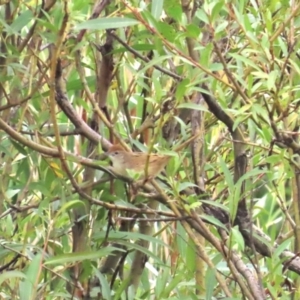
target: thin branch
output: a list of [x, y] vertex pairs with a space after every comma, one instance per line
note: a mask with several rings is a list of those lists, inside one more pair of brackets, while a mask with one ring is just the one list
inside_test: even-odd
[[181, 216], [183, 217], [165, 218], [139, 218], [131, 217], [133, 218], [127, 217], [118, 217], [114, 220], [119, 221], [123, 221], [130, 222], [134, 221], [139, 222], [175, 222], [185, 220], [191, 217], [189, 216]]
[[105, 150], [109, 149], [111, 143], [102, 136], [93, 130], [80, 118], [75, 110], [71, 105], [64, 91], [64, 83], [62, 77], [62, 73], [61, 62], [58, 58], [56, 69], [56, 78], [55, 82], [56, 96], [56, 100], [58, 104], [70, 120], [75, 126], [80, 133], [90, 140], [96, 143], [100, 142]]
[[[133, 54], [137, 57], [146, 62], [150, 62], [151, 61], [149, 58], [142, 55], [137, 51], [131, 47], [114, 33], [112, 32], [111, 31], [111, 36], [127, 49], [127, 50]], [[157, 65], [153, 65], [154, 68], [171, 77], [177, 80], [181, 80], [184, 78], [172, 72]]]
[[[94, 19], [96, 19], [110, 2], [110, 0], [101, 0], [103, 1], [98, 1], [95, 5], [93, 9], [92, 15], [90, 16], [89, 20]], [[82, 29], [79, 33], [77, 37], [77, 41], [80, 42], [82, 39], [87, 30], [86, 29]]]

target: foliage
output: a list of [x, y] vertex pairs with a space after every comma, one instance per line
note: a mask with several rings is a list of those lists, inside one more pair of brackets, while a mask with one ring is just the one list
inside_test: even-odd
[[[151, 0], [100, 0], [93, 5], [82, 1], [24, 1], [0, 1], [1, 34], [0, 77], [0, 108], [1, 192], [0, 299], [80, 299], [87, 296], [93, 299], [283, 299], [298, 298], [300, 266], [297, 257], [300, 250], [300, 195], [299, 122], [298, 111], [300, 95], [299, 83], [300, 71], [298, 47], [300, 4], [284, 1]], [[173, 156], [165, 170], [158, 178], [141, 181], [116, 176], [103, 154], [113, 144], [120, 144], [128, 150], [158, 153]]]

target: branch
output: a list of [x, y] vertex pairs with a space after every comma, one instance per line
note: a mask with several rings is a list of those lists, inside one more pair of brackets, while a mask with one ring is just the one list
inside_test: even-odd
[[56, 93], [56, 99], [57, 103], [79, 132], [91, 141], [95, 143], [101, 142], [102, 145], [105, 150], [110, 149], [111, 143], [103, 137], [93, 130], [80, 118], [75, 110], [71, 105], [64, 91], [64, 85], [62, 76], [61, 62], [59, 58], [57, 62], [56, 75], [55, 85]]

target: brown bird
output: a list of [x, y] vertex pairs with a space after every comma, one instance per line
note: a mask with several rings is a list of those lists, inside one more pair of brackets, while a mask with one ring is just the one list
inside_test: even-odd
[[[126, 177], [130, 176], [126, 170], [132, 171], [140, 175], [139, 179], [145, 179], [145, 172], [147, 174], [147, 178], [153, 178], [157, 176], [164, 168], [167, 164], [171, 156], [165, 155], [151, 154], [140, 152], [128, 152], [124, 150], [121, 146], [117, 145], [113, 145], [105, 154], [109, 157], [113, 165], [112, 170], [116, 175], [120, 175]], [[147, 173], [146, 171], [146, 166], [148, 160]]]

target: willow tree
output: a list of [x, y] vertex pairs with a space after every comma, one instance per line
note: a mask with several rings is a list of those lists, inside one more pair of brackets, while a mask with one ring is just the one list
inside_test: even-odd
[[[292, 1], [262, 1], [114, 0], [100, 0], [92, 5], [79, 0], [22, 2], [13, 0], [1, 2], [0, 108], [1, 188], [0, 214], [1, 218], [1, 297], [29, 299], [66, 299], [70, 297], [90, 299], [213, 299], [217, 298], [238, 299], [282, 299], [299, 298], [300, 206], [300, 152], [298, 110], [300, 69], [298, 52], [300, 5]], [[140, 180], [128, 169], [128, 176], [118, 176], [103, 153], [116, 143], [128, 151], [164, 154], [173, 157], [159, 177]]]

